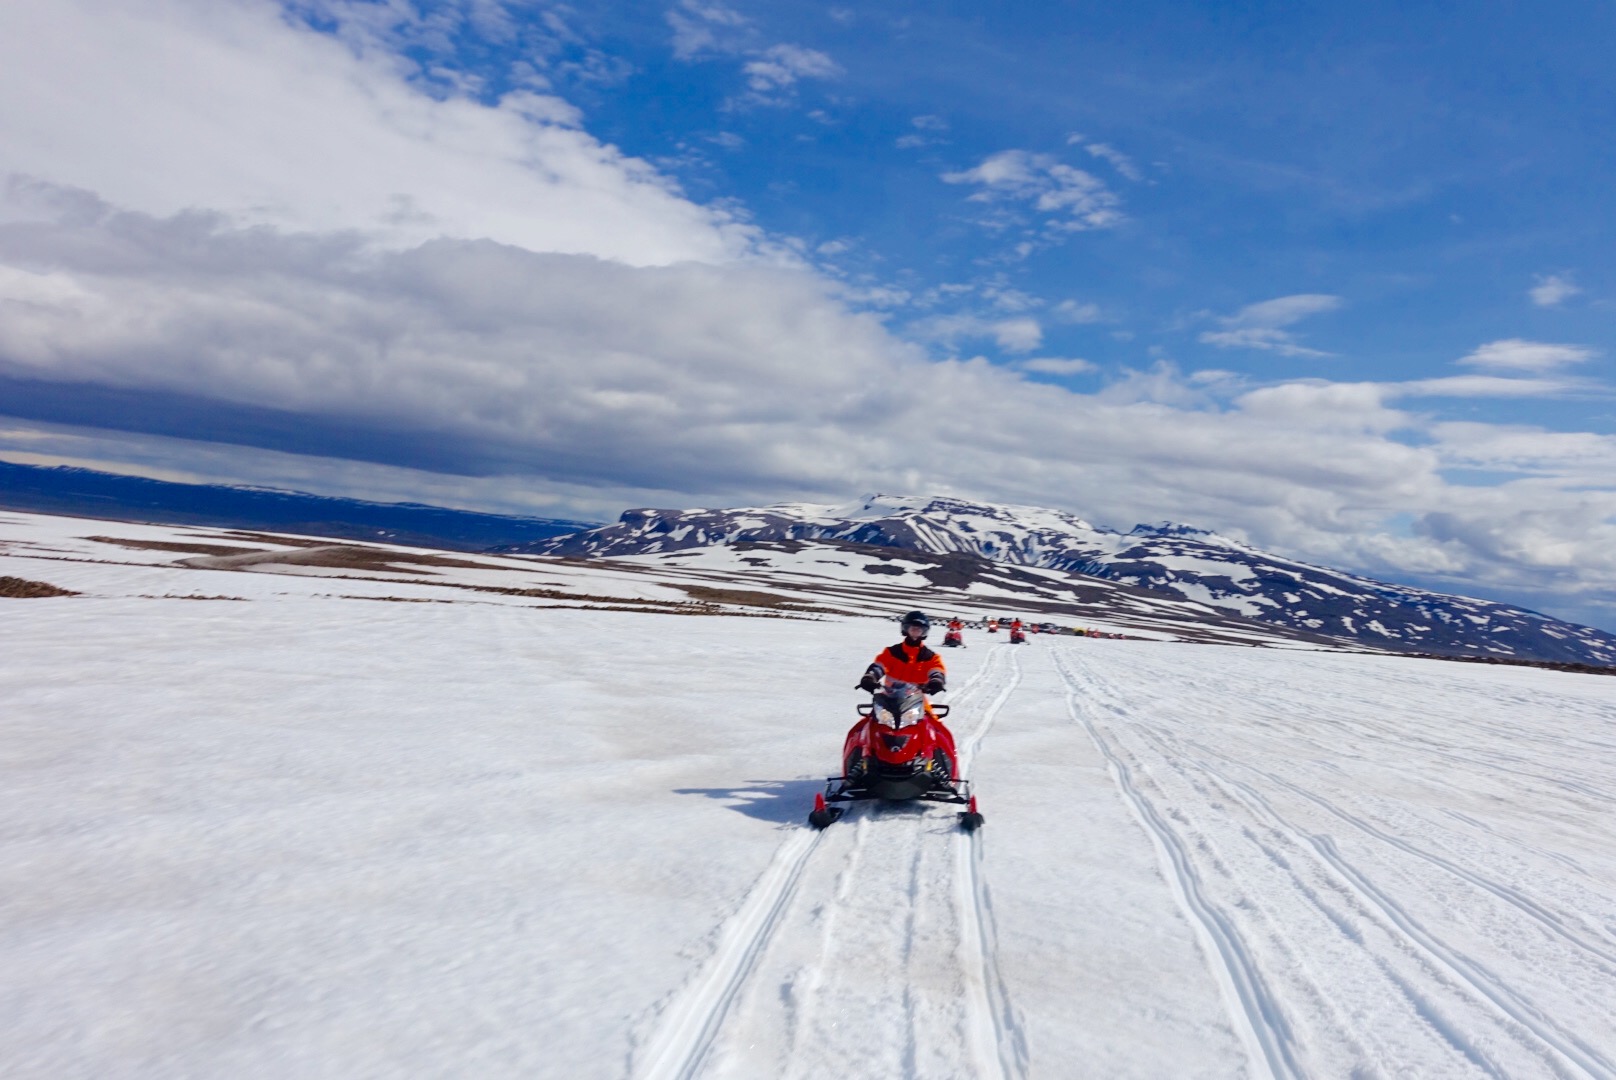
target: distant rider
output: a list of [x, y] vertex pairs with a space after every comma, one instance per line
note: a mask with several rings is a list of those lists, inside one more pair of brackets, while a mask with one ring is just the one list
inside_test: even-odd
[[921, 685], [928, 696], [945, 691], [946, 675], [943, 659], [923, 644], [930, 628], [929, 618], [921, 611], [910, 611], [901, 621], [903, 640], [881, 652], [869, 666], [856, 688], [875, 693], [881, 690], [884, 680]]

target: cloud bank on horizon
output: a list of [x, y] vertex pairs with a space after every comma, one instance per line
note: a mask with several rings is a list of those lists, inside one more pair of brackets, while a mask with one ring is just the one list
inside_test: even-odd
[[[1497, 192], [1421, 187], [1443, 162], [1335, 160], [1363, 130], [1281, 151], [1212, 110], [1252, 107], [1214, 60], [1180, 49], [1175, 76], [1200, 80], [1193, 105], [1166, 81], [1146, 92], [1098, 67], [1091, 105], [1019, 121], [980, 89], [1017, 88], [963, 37], [947, 5], [928, 21], [892, 13], [684, 2], [590, 16], [546, 2], [377, 3], [366, 0], [15, 0], [0, 11], [0, 458], [523, 512], [605, 518], [630, 505], [731, 505], [921, 490], [1073, 510], [1104, 524], [1177, 518], [1328, 565], [1516, 601], [1609, 627], [1616, 623], [1616, 436], [1612, 435], [1610, 282], [1583, 243], [1616, 223], [1606, 194], [1581, 210], [1593, 224], [1520, 265], [1517, 221], [1450, 239], [1397, 223], [1421, 213], [1448, 229]], [[1289, 87], [1302, 61], [1290, 54], [1251, 58], [1275, 93], [1264, 114], [1307, 131]], [[985, 31], [1026, 49], [1024, 92], [1052, 89], [1032, 32], [1007, 17]], [[926, 99], [893, 85], [925, 66]]]

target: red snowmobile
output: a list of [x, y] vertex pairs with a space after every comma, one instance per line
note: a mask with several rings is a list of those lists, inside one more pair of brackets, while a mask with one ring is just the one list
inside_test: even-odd
[[861, 719], [849, 730], [844, 743], [842, 776], [828, 778], [825, 792], [816, 795], [809, 823], [820, 830], [837, 821], [845, 811], [844, 803], [874, 799], [898, 801], [922, 800], [967, 806], [959, 816], [961, 826], [969, 832], [984, 824], [968, 781], [958, 776], [954, 737], [940, 719], [949, 713], [946, 705], [933, 706], [918, 685], [893, 682], [873, 695], [871, 702], [857, 706]]
[[956, 622], [950, 622], [942, 642], [943, 647], [964, 647], [962, 626]]
[[1009, 631], [1009, 644], [1025, 644], [1026, 638], [1023, 628], [1018, 624], [1012, 624]]

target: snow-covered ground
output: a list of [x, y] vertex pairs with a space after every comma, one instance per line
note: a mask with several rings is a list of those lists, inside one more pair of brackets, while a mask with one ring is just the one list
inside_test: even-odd
[[[6, 1077], [863, 1077], [1616, 1076], [1616, 678], [1386, 657], [1138, 641], [1038, 638], [1017, 649], [976, 633], [950, 653], [952, 723], [981, 795], [987, 826], [967, 837], [942, 807], [857, 807], [823, 834], [802, 824], [859, 698], [850, 687], [891, 628], [869, 619], [708, 617], [558, 606], [545, 598], [236, 570], [74, 561], [36, 538], [0, 553], [0, 574], [48, 581], [86, 595], [0, 601], [0, 1070]], [[682, 596], [646, 576], [642, 596]]]

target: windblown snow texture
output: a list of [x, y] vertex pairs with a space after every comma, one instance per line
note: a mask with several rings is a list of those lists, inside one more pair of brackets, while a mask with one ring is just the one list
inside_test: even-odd
[[1217, 534], [1171, 523], [1138, 526], [1126, 533], [1097, 527], [1073, 515], [1047, 509], [971, 503], [955, 499], [874, 496], [842, 507], [795, 504], [736, 510], [630, 510], [614, 525], [540, 542], [522, 550], [585, 557], [608, 557], [673, 551], [751, 541], [838, 540], [935, 553], [969, 553], [1005, 563], [1065, 570], [1168, 593], [1263, 623], [1393, 651], [1616, 665], [1616, 636], [1504, 604], [1394, 585], [1269, 554]]

